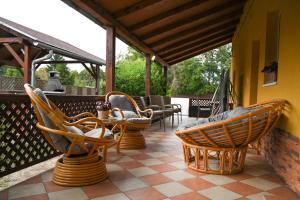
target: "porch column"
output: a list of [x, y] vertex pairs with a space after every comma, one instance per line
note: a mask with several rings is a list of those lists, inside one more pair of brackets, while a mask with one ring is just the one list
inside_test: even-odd
[[167, 66], [163, 66], [163, 86], [165, 96], [167, 93], [167, 77], [168, 67]]
[[146, 96], [150, 96], [151, 94], [151, 59], [150, 54], [146, 54], [146, 63], [145, 78], [145, 94]]
[[95, 70], [96, 72], [95, 77], [96, 81], [95, 88], [95, 94], [98, 95], [99, 93], [99, 75], [100, 69], [99, 71], [100, 66], [98, 65], [96, 65], [96, 69]]
[[113, 27], [106, 27], [107, 36], [106, 37], [106, 93], [113, 91], [115, 86], [115, 28]]
[[34, 76], [34, 74], [31, 74], [31, 66], [30, 49], [30, 45], [29, 47], [26, 43], [24, 46], [24, 62], [23, 66], [24, 74], [24, 84], [27, 83], [31, 83], [31, 76]]

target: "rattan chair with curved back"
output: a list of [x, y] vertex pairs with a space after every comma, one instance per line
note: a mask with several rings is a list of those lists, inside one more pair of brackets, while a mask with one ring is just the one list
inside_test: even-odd
[[38, 123], [36, 125], [41, 131], [46, 140], [57, 150], [64, 154], [56, 163], [53, 174], [52, 181], [56, 184], [66, 186], [81, 186], [94, 184], [107, 178], [106, 166], [103, 157], [99, 156], [98, 151], [99, 148], [106, 148], [113, 140], [111, 136], [111, 131], [107, 130], [102, 122], [91, 113], [85, 112], [73, 117], [68, 117], [56, 107], [54, 103], [49, 100], [39, 88], [33, 88], [28, 84], [24, 84], [25, 90], [31, 100]]
[[223, 120], [210, 122], [205, 119], [201, 119], [207, 123], [202, 123], [201, 120], [191, 125], [187, 125], [176, 131], [176, 135], [181, 139], [183, 147], [184, 161], [188, 168], [201, 172], [213, 174], [233, 174], [243, 171], [247, 149], [249, 144], [261, 139], [264, 135], [270, 131], [278, 119], [284, 108], [285, 100], [273, 100], [270, 101], [250, 106], [244, 109], [248, 111], [241, 115]]
[[111, 114], [115, 117], [121, 117], [126, 119], [126, 130], [120, 142], [120, 149], [138, 149], [145, 148], [146, 144], [145, 143], [145, 139], [141, 131], [151, 126], [151, 122], [153, 114], [153, 109], [146, 109], [143, 111], [141, 110], [135, 100], [130, 96], [125, 93], [117, 91], [113, 91], [106, 94], [105, 100], [110, 102], [112, 106], [113, 110], [117, 108], [118, 111], [121, 111], [121, 116], [116, 115], [120, 112], [114, 112]]

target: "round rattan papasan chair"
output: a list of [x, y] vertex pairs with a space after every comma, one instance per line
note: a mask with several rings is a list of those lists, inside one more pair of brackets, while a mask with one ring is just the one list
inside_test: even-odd
[[201, 172], [213, 174], [233, 174], [243, 171], [248, 145], [258, 140], [271, 130], [281, 114], [285, 104], [285, 100], [273, 100], [258, 104], [252, 105], [246, 108], [239, 107], [231, 111], [228, 111], [212, 117], [199, 119], [198, 121], [180, 126], [175, 133], [182, 141], [184, 157], [184, 162], [188, 168]]

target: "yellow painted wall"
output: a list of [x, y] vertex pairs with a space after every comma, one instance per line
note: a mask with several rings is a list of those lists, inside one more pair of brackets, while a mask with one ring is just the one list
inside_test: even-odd
[[[250, 97], [250, 92], [252, 87], [257, 87], [257, 101], [259, 102], [275, 98], [285, 98], [290, 104], [289, 108], [279, 122], [279, 127], [284, 130], [300, 138], [300, 0], [249, 0], [247, 4], [242, 18], [233, 40], [232, 74], [235, 74], [235, 87], [237, 94], [240, 94], [239, 98], [239, 104], [246, 106], [254, 99]], [[265, 65], [265, 49], [266, 27], [267, 12], [275, 11], [279, 10], [281, 16], [280, 23], [279, 57], [278, 80], [276, 85], [263, 87], [264, 75], [261, 71]], [[259, 68], [256, 76], [258, 76], [258, 85], [252, 84], [254, 73], [251, 73], [251, 67], [252, 41], [258, 40], [260, 44], [259, 58]]]

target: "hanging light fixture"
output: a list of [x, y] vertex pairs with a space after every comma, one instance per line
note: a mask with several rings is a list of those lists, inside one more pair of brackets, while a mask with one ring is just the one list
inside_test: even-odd
[[156, 57], [154, 54], [151, 58], [151, 61], [154, 61]]

